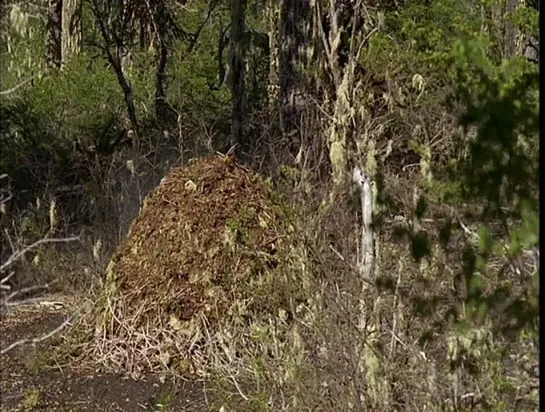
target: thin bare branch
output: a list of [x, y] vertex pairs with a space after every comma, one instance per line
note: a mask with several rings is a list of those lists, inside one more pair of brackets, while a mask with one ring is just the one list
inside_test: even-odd
[[36, 338], [25, 338], [17, 341], [11, 344], [5, 348], [0, 350], [0, 355], [3, 355], [7, 353], [17, 347], [29, 343], [34, 345], [42, 342], [50, 338], [59, 332], [72, 322], [76, 315], [74, 314], [69, 317], [60, 325], [56, 328], [48, 333], [40, 337]]
[[48, 289], [50, 288], [52, 284], [56, 283], [57, 282], [52, 282], [51, 284], [39, 285], [32, 286], [21, 289], [13, 292], [7, 297], [6, 298], [4, 303], [9, 306], [9, 301], [15, 298], [19, 295], [29, 293], [38, 290]]
[[31, 250], [41, 245], [49, 243], [65, 243], [74, 241], [79, 240], [81, 235], [73, 237], [61, 238], [47, 238], [41, 239], [35, 242], [21, 250], [17, 251], [8, 258], [4, 263], [0, 265], [0, 273], [3, 272], [15, 262]]
[[16, 91], [20, 88], [31, 82], [35, 79], [36, 76], [33, 76], [27, 79], [15, 86], [7, 90], [1, 91], [0, 90], [0, 95], [7, 95], [12, 93]]

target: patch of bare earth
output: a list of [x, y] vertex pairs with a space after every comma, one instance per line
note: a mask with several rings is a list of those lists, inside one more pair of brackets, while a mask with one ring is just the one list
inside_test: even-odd
[[[156, 375], [147, 375], [137, 381], [121, 375], [87, 373], [80, 370], [58, 366], [51, 366], [50, 340], [35, 345], [29, 344], [18, 346], [0, 357], [0, 411], [149, 411], [157, 410], [180, 411], [208, 411], [203, 382], [195, 381], [179, 381], [165, 380]], [[69, 315], [71, 305], [61, 303], [67, 300], [57, 297], [51, 300], [59, 303], [55, 305], [36, 305], [21, 307], [3, 316], [0, 326], [0, 348], [5, 348], [14, 342], [24, 339], [42, 336], [60, 326]], [[166, 407], [160, 410], [158, 404], [162, 404]]]

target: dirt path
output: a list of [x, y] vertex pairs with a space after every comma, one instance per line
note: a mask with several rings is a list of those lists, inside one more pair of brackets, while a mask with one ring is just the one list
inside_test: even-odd
[[[43, 343], [35, 349], [30, 345], [20, 346], [0, 357], [0, 411], [74, 411], [125, 411], [129, 412], [142, 411], [209, 411], [204, 394], [204, 385], [199, 382], [161, 382], [157, 376], [148, 376], [139, 382], [119, 375], [89, 374], [44, 365], [47, 358], [47, 344]], [[0, 347], [3, 348], [20, 339], [41, 336], [61, 325], [68, 314], [67, 306], [42, 306], [34, 305], [13, 311], [1, 319], [0, 330]], [[163, 408], [157, 405], [163, 403]]]

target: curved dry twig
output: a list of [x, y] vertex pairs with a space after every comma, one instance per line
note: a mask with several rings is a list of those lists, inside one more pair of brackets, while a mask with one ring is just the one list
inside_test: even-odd
[[42, 342], [52, 337], [53, 336], [69, 324], [75, 318], [76, 314], [73, 314], [66, 319], [63, 323], [53, 330], [42, 336], [37, 338], [27, 338], [21, 339], [11, 344], [5, 348], [0, 350], [0, 355], [3, 355], [7, 353], [17, 347], [29, 343], [34, 345]]
[[22, 257], [28, 252], [33, 249], [43, 244], [50, 243], [64, 243], [79, 240], [81, 235], [76, 236], [64, 238], [44, 238], [39, 240], [24, 248], [13, 253], [5, 262], [0, 265], [0, 273], [4, 272], [9, 267], [16, 261]]

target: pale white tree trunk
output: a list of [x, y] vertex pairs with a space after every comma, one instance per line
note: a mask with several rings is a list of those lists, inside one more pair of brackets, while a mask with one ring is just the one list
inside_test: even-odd
[[359, 270], [365, 284], [372, 281], [372, 275], [374, 259], [373, 225], [373, 196], [372, 185], [369, 177], [359, 168], [355, 168], [353, 174], [353, 179], [359, 188], [361, 193], [362, 219], [363, 224], [362, 228], [361, 249], [360, 255], [358, 261]]

